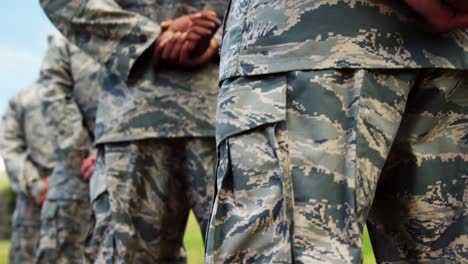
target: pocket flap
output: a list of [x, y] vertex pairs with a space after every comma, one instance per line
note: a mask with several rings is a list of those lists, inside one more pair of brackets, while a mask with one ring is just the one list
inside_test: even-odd
[[264, 125], [286, 120], [286, 101], [287, 77], [284, 73], [278, 75], [269, 75], [253, 77], [241, 77], [231, 80], [224, 81], [221, 90], [220, 89], [216, 121], [216, 137], [218, 146], [226, 137]]

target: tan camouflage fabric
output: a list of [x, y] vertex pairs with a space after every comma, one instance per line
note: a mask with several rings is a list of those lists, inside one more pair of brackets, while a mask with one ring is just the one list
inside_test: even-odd
[[192, 139], [157, 139], [123, 143], [105, 144], [100, 150], [91, 186], [99, 186], [92, 191], [93, 207], [96, 223], [87, 256], [87, 262], [104, 263], [186, 263], [186, 256], [183, 247], [183, 237], [190, 209], [193, 211], [200, 225], [202, 233], [206, 233], [213, 195], [214, 168], [216, 159], [215, 142], [210, 138], [194, 138]]
[[362, 263], [361, 252], [363, 228], [368, 219], [377, 262], [386, 263], [467, 263], [468, 257], [466, 249], [468, 245], [466, 199], [468, 180], [467, 140], [468, 136], [468, 72], [455, 70], [373, 70], [332, 69], [317, 71], [294, 71], [282, 74], [234, 78], [223, 83], [218, 107], [219, 159], [218, 163], [216, 196], [207, 239], [207, 263]]
[[372, 0], [231, 0], [228, 14], [225, 25], [225, 30], [221, 52], [220, 75], [221, 80], [236, 76], [258, 75], [297, 70], [344, 68], [360, 69], [365, 68], [436, 68], [468, 69], [468, 57], [467, 52], [468, 30], [460, 30], [442, 34], [435, 33], [428, 24], [407, 6], [404, 1]]
[[101, 84], [102, 67], [75, 46], [60, 36], [50, 37], [49, 47], [41, 67], [41, 82], [45, 84], [41, 91], [41, 101], [46, 122], [50, 135], [56, 147], [57, 160], [63, 168], [63, 172], [55, 173], [50, 179], [50, 188], [47, 199], [88, 199], [89, 191], [89, 183], [82, 178], [81, 171], [82, 160], [93, 152], [93, 133], [95, 125], [97, 106]]
[[204, 9], [214, 10], [221, 19], [228, 1], [222, 0], [168, 1], [148, 0], [42, 0], [41, 4], [51, 20], [66, 37], [110, 70], [112, 74], [106, 77], [103, 94], [97, 118], [96, 142], [100, 143], [119, 142], [151, 138], [198, 137], [214, 136], [214, 123], [217, 92], [218, 61], [214, 60], [206, 65], [190, 71], [166, 67], [154, 68], [145, 52], [153, 43], [160, 32], [159, 22]]
[[11, 184], [17, 196], [12, 225], [13, 223], [9, 260], [11, 264], [33, 263], [38, 244], [40, 223], [40, 208], [36, 207], [32, 202], [33, 197], [32, 190], [40, 187], [39, 178], [48, 177], [54, 167], [53, 148], [52, 144], [48, 137], [40, 107], [39, 93], [40, 85], [35, 83], [19, 91], [17, 95], [11, 99], [2, 120], [0, 138], [0, 153], [4, 160]]

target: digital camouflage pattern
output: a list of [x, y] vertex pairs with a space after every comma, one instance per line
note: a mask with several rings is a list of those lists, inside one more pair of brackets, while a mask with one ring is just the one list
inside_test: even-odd
[[104, 68], [75, 46], [59, 36], [50, 37], [48, 50], [41, 69], [41, 81], [47, 85], [41, 90], [41, 101], [49, 132], [56, 146], [57, 166], [50, 178], [50, 185], [47, 200], [42, 209], [40, 245], [38, 252], [37, 263], [81, 263], [84, 257], [86, 236], [90, 234], [93, 225], [91, 205], [89, 199], [89, 182], [83, 178], [81, 171], [82, 161], [94, 152], [93, 141], [98, 98], [102, 80], [101, 76], [105, 74]]
[[183, 247], [183, 237], [190, 209], [192, 208], [204, 234], [207, 227], [214, 189], [210, 182], [214, 181], [214, 167], [216, 158], [215, 143], [210, 137], [205, 139], [158, 139], [138, 141], [132, 143], [108, 144], [104, 145], [99, 154], [92, 186], [100, 186], [92, 192], [93, 206], [96, 222], [88, 258], [91, 263], [94, 258], [96, 263], [186, 263]]
[[459, 30], [444, 34], [435, 34], [428, 25], [402, 1], [373, 0], [231, 0], [229, 12], [225, 25], [225, 31], [221, 52], [220, 79], [224, 80], [230, 77], [277, 73], [286, 71], [339, 68], [441, 68], [468, 69], [468, 60], [466, 44], [468, 40], [468, 30]]
[[57, 158], [63, 168], [63, 172], [55, 173], [50, 179], [50, 188], [47, 199], [88, 199], [89, 191], [88, 182], [83, 179], [81, 173], [82, 160], [93, 152], [93, 133], [95, 124], [97, 105], [101, 82], [102, 68], [83, 52], [60, 36], [51, 37], [48, 49], [41, 68], [41, 81], [46, 85], [41, 91], [41, 101], [49, 132], [56, 146], [56, 152]]
[[[443, 34], [436, 33], [401, 1], [368, 0], [354, 1], [318, 1], [232, 0], [226, 19], [221, 56], [220, 78], [222, 85], [219, 98], [216, 131], [220, 159], [218, 163], [216, 197], [207, 240], [207, 263], [361, 263], [362, 230], [376, 193], [376, 201], [369, 218], [377, 260], [388, 263], [425, 262], [430, 263], [465, 262], [468, 239], [464, 225], [466, 221], [467, 145], [467, 73], [467, 65], [467, 30], [461, 30]], [[383, 205], [392, 204], [393, 212]], [[416, 70], [421, 68], [441, 70]]]
[[162, 68], [155, 69], [145, 52], [153, 43], [160, 32], [159, 22], [204, 9], [214, 10], [222, 19], [227, 0], [198, 0], [192, 1], [184, 0], [170, 1], [148, 0], [118, 0], [114, 1], [94, 0], [42, 0], [41, 4], [51, 20], [65, 36], [110, 69], [113, 75], [107, 76], [97, 118], [96, 138], [98, 143], [119, 142], [150, 138], [195, 137], [214, 136], [214, 119], [217, 93], [218, 60], [192, 71], [178, 69]]
[[466, 252], [468, 241], [465, 223], [467, 219], [466, 200], [468, 178], [467, 151], [468, 125], [468, 75], [466, 71], [448, 70], [371, 70], [331, 69], [319, 71], [295, 71], [274, 75], [237, 78], [223, 82], [218, 108], [219, 156], [216, 196], [207, 241], [207, 263], [362, 263], [361, 250], [363, 228], [375, 197], [369, 219], [376, 257], [380, 263], [465, 263], [468, 259]]
[[7, 172], [14, 191], [17, 195], [15, 209], [12, 222], [13, 226], [9, 259], [10, 264], [33, 263], [39, 237], [40, 219], [40, 209], [30, 201], [38, 197], [33, 197], [32, 190], [40, 187], [40, 178], [49, 176], [54, 166], [53, 147], [49, 140], [40, 107], [39, 94], [40, 85], [36, 83], [21, 90], [15, 97], [11, 99], [2, 120], [0, 139], [0, 153], [4, 160]]
[[75, 263], [79, 264], [83, 263], [84, 253], [86, 249], [86, 241], [92, 230], [92, 209], [88, 200], [69, 200], [63, 199], [61, 200], [46, 200], [41, 213], [41, 229], [39, 247], [35, 263], [42, 264], [58, 263], [63, 264]]
[[40, 106], [39, 93], [42, 85], [35, 83], [19, 91], [17, 95], [11, 99], [3, 117], [1, 128], [0, 141], [0, 154], [4, 160], [7, 173], [14, 191], [25, 195], [29, 195], [34, 185], [40, 178], [48, 176], [54, 167], [53, 145], [49, 139]]
[[[186, 262], [182, 247], [182, 237], [189, 208], [195, 209], [202, 227], [206, 226], [212, 195], [208, 184], [213, 177], [213, 171], [210, 167], [215, 160], [214, 120], [218, 87], [217, 81], [218, 69], [217, 60], [191, 71], [172, 68], [154, 68], [146, 52], [160, 33], [159, 22], [204, 9], [214, 10], [221, 19], [226, 5], [225, 0], [168, 1], [144, 0], [134, 1], [124, 0], [114, 1], [92, 0], [50, 1], [46, 0], [41, 2], [47, 14], [62, 33], [110, 70], [113, 74], [103, 77], [104, 83], [97, 116], [96, 143], [105, 143], [101, 158], [105, 161], [102, 172], [106, 176], [94, 177], [91, 187], [96, 224], [91, 243], [90, 259], [97, 255], [97, 261], [149, 263], [169, 263]], [[182, 161], [180, 155], [191, 154], [195, 157]], [[100, 187], [99, 178], [109, 186], [106, 190]], [[175, 149], [188, 149], [176, 154], [169, 146]], [[190, 139], [198, 143], [189, 148]], [[180, 171], [184, 166], [191, 167], [184, 171]]]
[[15, 210], [13, 216], [13, 222], [12, 234], [10, 242], [9, 261], [8, 263], [12, 264], [33, 263], [34, 261], [37, 250], [39, 240], [40, 224], [40, 215], [41, 209], [32, 204], [30, 198], [23, 194], [18, 194], [16, 199]]

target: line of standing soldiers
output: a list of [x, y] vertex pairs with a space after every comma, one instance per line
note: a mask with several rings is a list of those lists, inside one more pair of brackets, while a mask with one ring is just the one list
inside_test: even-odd
[[[467, 201], [468, 185], [468, 5], [461, 0], [365, 0], [359, 1], [257, 0], [140, 1], [118, 0], [42, 0], [41, 4], [51, 20], [68, 40], [58, 37], [52, 41], [44, 62], [37, 88], [40, 100], [43, 118], [49, 132], [40, 134], [53, 140], [49, 156], [34, 154], [35, 144], [27, 140], [18, 148], [7, 135], [8, 131], [28, 140], [19, 127], [29, 123], [35, 131], [40, 126], [21, 118], [23, 123], [15, 124], [14, 117], [23, 116], [20, 102], [12, 102], [4, 120], [2, 150], [14, 187], [19, 193], [17, 213], [29, 198], [39, 205], [47, 194], [41, 212], [41, 227], [38, 250], [30, 258], [42, 263], [186, 263], [182, 239], [189, 210], [193, 209], [206, 239], [206, 263], [358, 263], [362, 261], [361, 249], [363, 228], [367, 221], [377, 261], [388, 263], [463, 263], [468, 261]], [[19, 229], [33, 228], [28, 221], [19, 218], [14, 220]], [[18, 158], [9, 158], [13, 149], [25, 151]], [[219, 24], [226, 9], [226, 14], [222, 35]], [[222, 41], [221, 59], [218, 63], [217, 50]], [[41, 168], [26, 174], [29, 167]], [[50, 162], [53, 151], [56, 165]]]

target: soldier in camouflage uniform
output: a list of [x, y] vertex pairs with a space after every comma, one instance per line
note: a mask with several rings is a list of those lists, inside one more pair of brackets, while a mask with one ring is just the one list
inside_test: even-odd
[[49, 47], [41, 68], [41, 80], [45, 85], [41, 92], [41, 101], [46, 123], [56, 148], [56, 154], [57, 166], [50, 178], [50, 186], [46, 201], [42, 209], [41, 220], [41, 234], [39, 248], [37, 256], [37, 263], [82, 263], [86, 247], [86, 240], [93, 228], [92, 210], [89, 198], [89, 181], [81, 169], [83, 161], [87, 158], [92, 159], [94, 151], [93, 145], [98, 96], [100, 89], [100, 72], [102, 68], [87, 55], [58, 35], [50, 38]]
[[[368, 219], [377, 261], [384, 263], [466, 263], [468, 259], [467, 210], [468, 162], [467, 157], [468, 119], [468, 30], [455, 28], [468, 26], [466, 14], [445, 2], [428, 0], [407, 2], [429, 19], [436, 18], [427, 12], [447, 14], [446, 20], [431, 21], [437, 29], [454, 30], [447, 33], [437, 33], [403, 1], [370, 0], [348, 1], [280, 0], [232, 0], [226, 20], [221, 55], [220, 80], [222, 84], [219, 97], [216, 128], [219, 157], [216, 196], [207, 238], [207, 263], [360, 263], [363, 227]], [[420, 10], [419, 4], [431, 4], [431, 8]]]
[[47, 178], [51, 173], [54, 167], [53, 150], [52, 144], [49, 140], [40, 107], [39, 92], [40, 84], [36, 83], [21, 90], [10, 102], [3, 117], [3, 121], [1, 125], [0, 144], [0, 153], [5, 162], [7, 172], [16, 196], [16, 207], [13, 217], [13, 229], [9, 259], [9, 263], [14, 264], [33, 263], [38, 244], [40, 227], [40, 208], [47, 192]]
[[[208, 223], [213, 195], [214, 167], [216, 156], [214, 122], [217, 93], [218, 62], [214, 57], [205, 64], [189, 69], [175, 63], [170, 66], [163, 61], [157, 65], [150, 55], [166, 49], [158, 49], [159, 38], [167, 31], [162, 22], [169, 20], [177, 21], [185, 15], [196, 13], [201, 10], [213, 10], [220, 19], [226, 6], [226, 0], [167, 1], [93, 0], [89, 1], [79, 0], [59, 1], [43, 0], [42, 5], [53, 22], [66, 36], [114, 73], [106, 78], [103, 94], [100, 100], [97, 118], [96, 139], [102, 146], [99, 153], [94, 177], [104, 184], [91, 183], [94, 211], [97, 222], [92, 243], [99, 248], [96, 262], [123, 263], [185, 263], [185, 258], [181, 252], [184, 231], [189, 211], [193, 210], [204, 234]], [[182, 40], [185, 33], [176, 32], [172, 42]], [[220, 39], [219, 32], [213, 39]], [[160, 52], [163, 59], [166, 52]]]

